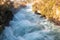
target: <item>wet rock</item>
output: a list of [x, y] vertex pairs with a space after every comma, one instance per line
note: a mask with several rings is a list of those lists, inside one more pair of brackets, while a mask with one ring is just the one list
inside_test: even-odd
[[40, 15], [42, 16], [39, 17], [42, 18], [44, 17], [45, 19], [45, 15], [41, 15], [41, 14], [42, 13], [38, 13], [36, 10], [35, 13], [35, 14]]
[[42, 14], [40, 13], [39, 13], [36, 11], [35, 10], [35, 14], [40, 15]]
[[7, 27], [9, 25], [9, 21], [12, 20], [13, 16], [13, 15], [12, 11], [8, 9], [9, 8], [2, 6], [4, 5], [1, 6], [0, 4], [0, 34], [2, 32], [6, 25]]

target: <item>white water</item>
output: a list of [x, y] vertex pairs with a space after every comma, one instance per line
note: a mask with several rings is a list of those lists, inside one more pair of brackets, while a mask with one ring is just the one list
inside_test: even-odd
[[31, 5], [29, 5], [25, 8], [20, 9], [20, 11], [15, 14], [13, 19], [10, 23], [10, 26], [5, 28], [4, 32], [3, 33], [0, 37], [0, 40], [60, 40], [60, 33], [55, 30], [53, 30], [54, 25], [45, 19], [44, 18], [40, 18], [40, 15], [37, 15], [33, 13], [31, 9]]

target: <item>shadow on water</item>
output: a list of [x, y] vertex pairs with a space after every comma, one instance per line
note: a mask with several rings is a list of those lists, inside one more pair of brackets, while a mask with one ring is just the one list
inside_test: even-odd
[[22, 8], [24, 7], [21, 6], [17, 8], [14, 8], [12, 4], [12, 3], [8, 5], [7, 4], [1, 5], [0, 6], [0, 33], [2, 33], [5, 27], [5, 26], [9, 26], [9, 22], [13, 19], [14, 15]]

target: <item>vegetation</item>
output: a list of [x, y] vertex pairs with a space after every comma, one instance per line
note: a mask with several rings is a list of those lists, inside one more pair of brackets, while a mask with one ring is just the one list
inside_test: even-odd
[[32, 8], [34, 12], [37, 11], [39, 13], [41, 13], [41, 15], [45, 15], [46, 18], [53, 21], [58, 24], [60, 24], [60, 0], [38, 0], [33, 3]]

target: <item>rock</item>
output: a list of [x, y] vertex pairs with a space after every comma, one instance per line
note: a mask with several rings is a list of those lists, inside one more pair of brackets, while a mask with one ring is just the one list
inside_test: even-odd
[[12, 20], [13, 16], [13, 14], [11, 10], [8, 10], [10, 9], [5, 6], [1, 5], [0, 6], [0, 34], [2, 32], [6, 25], [7, 27], [9, 25], [9, 21]]

